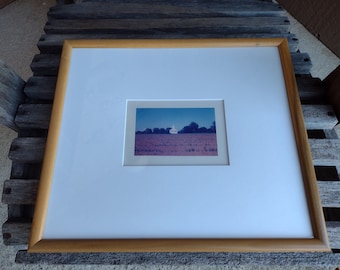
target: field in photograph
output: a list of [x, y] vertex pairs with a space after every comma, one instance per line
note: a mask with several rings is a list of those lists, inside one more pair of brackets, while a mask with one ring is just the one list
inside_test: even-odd
[[196, 133], [194, 134], [135, 134], [135, 155], [169, 156], [217, 156], [217, 148], [216, 133]]

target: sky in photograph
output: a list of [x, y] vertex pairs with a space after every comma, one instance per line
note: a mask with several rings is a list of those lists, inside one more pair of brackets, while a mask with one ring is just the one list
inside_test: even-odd
[[215, 120], [215, 112], [214, 108], [136, 108], [136, 131], [143, 131], [147, 128], [166, 128], [174, 126], [178, 131], [192, 122], [196, 122], [200, 127], [204, 127], [209, 128]]

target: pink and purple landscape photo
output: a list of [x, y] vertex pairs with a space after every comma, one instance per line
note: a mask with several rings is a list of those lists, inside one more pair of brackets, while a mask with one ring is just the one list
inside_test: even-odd
[[216, 133], [215, 108], [136, 108], [136, 118], [135, 147], [134, 152], [135, 156], [218, 156], [218, 151]]

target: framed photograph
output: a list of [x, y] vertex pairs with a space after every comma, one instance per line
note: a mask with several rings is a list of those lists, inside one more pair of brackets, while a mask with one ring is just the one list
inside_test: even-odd
[[271, 39], [107, 40], [69, 40], [64, 43], [55, 96], [29, 245], [29, 252], [234, 252], [329, 251], [328, 239], [312, 161], [287, 41], [281, 38]]
[[125, 133], [125, 146], [124, 165], [228, 165], [227, 140], [225, 124], [225, 117], [224, 104], [223, 100], [149, 100], [147, 101], [127, 100], [126, 126]]

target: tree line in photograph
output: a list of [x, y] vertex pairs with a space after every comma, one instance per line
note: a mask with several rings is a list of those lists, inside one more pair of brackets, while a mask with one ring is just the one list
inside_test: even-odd
[[[178, 131], [178, 134], [199, 133], [216, 133], [216, 127], [215, 120], [209, 128], [205, 127], [199, 127], [199, 126], [196, 122], [192, 122], [188, 125], [183, 127], [182, 129]], [[171, 129], [171, 127], [167, 127], [169, 128], [147, 128], [143, 131], [136, 131], [136, 134], [169, 134]]]

